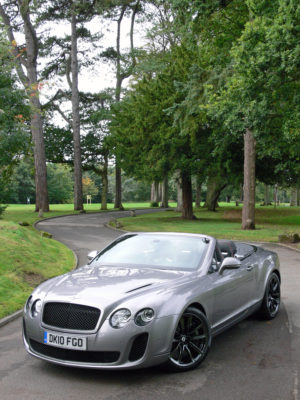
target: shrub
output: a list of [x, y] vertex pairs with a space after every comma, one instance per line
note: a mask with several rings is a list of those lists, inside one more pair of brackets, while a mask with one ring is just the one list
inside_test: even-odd
[[0, 219], [1, 217], [4, 213], [6, 208], [7, 208], [7, 205], [1, 205], [0, 203]]

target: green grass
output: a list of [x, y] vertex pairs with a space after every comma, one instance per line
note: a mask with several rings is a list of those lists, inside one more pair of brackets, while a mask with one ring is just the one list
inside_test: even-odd
[[11, 221], [0, 220], [0, 227], [0, 318], [1, 318], [21, 308], [24, 304], [26, 299], [36, 285], [47, 279], [66, 272], [75, 265], [75, 261], [73, 253], [63, 245], [55, 240], [42, 237], [39, 232], [31, 227], [23, 227]]
[[[10, 204], [7, 208], [3, 216], [3, 220], [18, 222], [27, 222], [31, 224], [39, 220], [38, 215], [34, 210], [36, 206], [32, 205], [16, 204]], [[74, 211], [73, 204], [54, 204], [50, 206], [50, 212], [44, 212], [41, 219], [53, 217], [62, 215], [71, 214], [78, 214], [78, 211]], [[132, 209], [136, 209], [149, 208], [149, 202], [137, 203], [123, 203], [124, 208], [128, 210]], [[94, 203], [96, 204], [84, 205], [84, 208], [87, 213], [92, 212], [100, 212], [101, 204]], [[111, 211], [115, 210], [113, 204], [108, 204], [108, 210]], [[175, 203], [171, 203], [171, 206], [175, 206]]]
[[257, 207], [256, 212], [256, 229], [253, 231], [245, 231], [241, 230], [241, 207], [237, 207], [226, 205], [223, 202], [217, 212], [210, 212], [204, 209], [196, 209], [195, 214], [198, 220], [183, 220], [180, 213], [172, 211], [163, 212], [158, 214], [147, 214], [142, 216], [123, 218], [119, 220], [123, 226], [123, 229], [130, 231], [165, 231], [199, 233], [210, 235], [219, 238], [223, 238], [239, 240], [252, 241], [278, 242], [278, 235], [291, 232], [300, 234], [300, 207], [291, 207], [281, 206], [274, 209], [274, 207]]

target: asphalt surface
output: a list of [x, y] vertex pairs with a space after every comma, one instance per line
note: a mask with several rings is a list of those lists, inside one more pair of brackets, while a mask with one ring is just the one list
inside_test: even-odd
[[[281, 262], [282, 284], [282, 304], [280, 312], [274, 321], [262, 321], [253, 316], [243, 321], [215, 338], [207, 358], [198, 369], [189, 372], [177, 374], [168, 374], [159, 368], [131, 371], [96, 371], [56, 366], [36, 359], [28, 355], [23, 346], [21, 336], [21, 322], [20, 318], [0, 328], [0, 400], [28, 399], [49, 400], [87, 400], [91, 399], [112, 400], [144, 400], [169, 399], [174, 400], [188, 398], [206, 400], [218, 399], [227, 400], [300, 400], [299, 386], [300, 376], [300, 252], [269, 244], [263, 246], [278, 252]], [[125, 213], [92, 214], [66, 217], [40, 222], [37, 227], [53, 234], [56, 239], [61, 241], [74, 250], [78, 256], [79, 265], [85, 264], [88, 251], [102, 248], [122, 233], [103, 226], [113, 217], [115, 218]]]

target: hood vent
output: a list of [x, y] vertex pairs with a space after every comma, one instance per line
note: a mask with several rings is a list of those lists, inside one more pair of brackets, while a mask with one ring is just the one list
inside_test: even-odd
[[141, 289], [152, 285], [152, 283], [151, 283], [149, 284], [148, 284], [135, 288], [128, 291], [125, 293], [130, 293]]

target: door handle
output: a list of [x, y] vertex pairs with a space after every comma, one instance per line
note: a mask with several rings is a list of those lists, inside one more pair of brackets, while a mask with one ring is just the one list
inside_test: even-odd
[[247, 271], [253, 271], [251, 270], [255, 267], [253, 266], [249, 266], [245, 269], [247, 269]]

